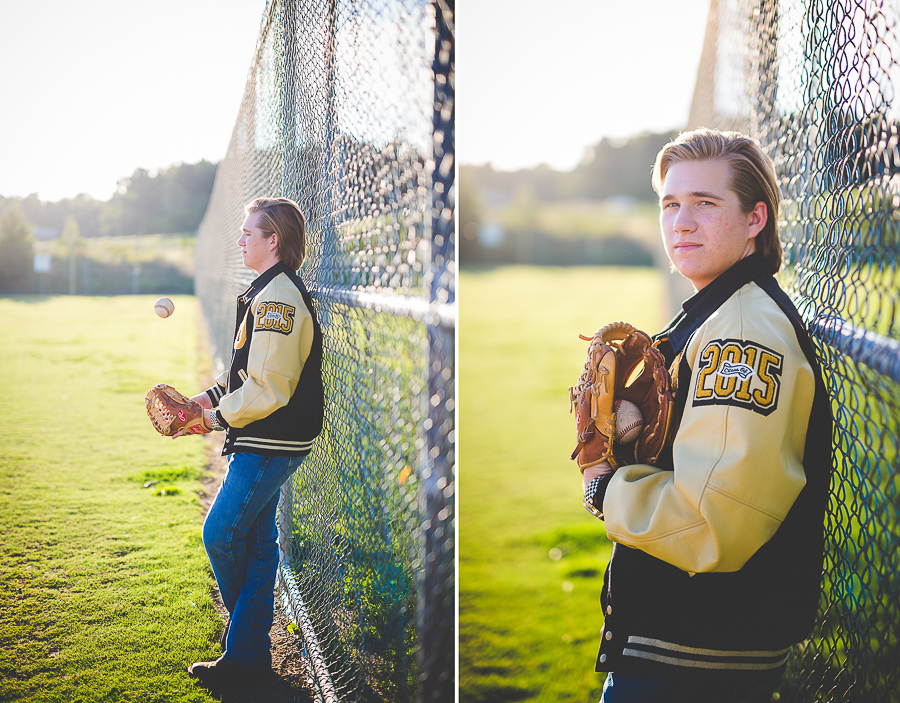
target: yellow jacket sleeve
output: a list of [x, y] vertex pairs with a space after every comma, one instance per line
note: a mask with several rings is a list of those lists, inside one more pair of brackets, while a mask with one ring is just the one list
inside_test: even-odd
[[790, 322], [765, 292], [752, 283], [741, 288], [700, 327], [687, 344], [684, 356], [692, 371], [687, 400], [673, 446], [674, 472], [636, 464], [619, 469], [611, 480], [603, 503], [607, 534], [612, 540], [644, 551], [687, 572], [727, 572], [739, 570], [777, 531], [806, 482], [802, 460], [814, 389], [814, 374], [802, 351]]
[[242, 385], [226, 395], [219, 401], [219, 412], [229, 426], [240, 428], [266, 417], [279, 408], [287, 404], [297, 386], [303, 366], [310, 353], [314, 331], [311, 316], [298, 289], [285, 276], [277, 276], [256, 295], [251, 307], [254, 313], [252, 323], [248, 317], [243, 324], [253, 324], [253, 329], [239, 331], [237, 345], [248, 338], [250, 346], [246, 372], [242, 374]]

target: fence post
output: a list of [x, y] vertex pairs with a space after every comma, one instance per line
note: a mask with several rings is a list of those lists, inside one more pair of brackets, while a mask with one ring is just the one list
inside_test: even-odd
[[451, 195], [454, 179], [454, 59], [454, 0], [436, 0], [432, 3], [435, 14], [433, 141], [431, 172], [430, 232], [431, 256], [429, 279], [431, 311], [428, 321], [429, 358], [428, 373], [428, 418], [426, 422], [426, 455], [422, 472], [420, 503], [422, 522], [421, 560], [423, 573], [418, 596], [419, 701], [449, 703], [454, 697], [455, 642], [453, 625], [455, 613], [454, 554], [454, 496], [453, 421], [455, 330], [441, 326], [436, 311], [440, 304], [452, 303], [454, 269], [449, 265], [453, 258], [454, 209]]
[[281, 5], [281, 28], [283, 85], [281, 93], [281, 123], [282, 163], [281, 196], [297, 200], [299, 195], [299, 180], [297, 176], [298, 155], [297, 150], [297, 83], [298, 77], [295, 69], [297, 53], [297, 4], [295, 0], [282, 0]]

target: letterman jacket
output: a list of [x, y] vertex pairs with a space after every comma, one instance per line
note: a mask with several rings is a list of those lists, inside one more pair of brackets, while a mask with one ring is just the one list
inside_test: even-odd
[[656, 340], [671, 366], [676, 388], [677, 435], [658, 466], [634, 465], [619, 468], [609, 483], [602, 505], [608, 535], [615, 542], [601, 597], [605, 618], [596, 670], [603, 671], [765, 678], [783, 672], [790, 646], [808, 637], [815, 622], [823, 569], [824, 527], [832, 458], [830, 405], [813, 348], [799, 315], [757, 253], [743, 259], [686, 302], [682, 312]]
[[218, 417], [227, 432], [223, 454], [242, 452], [264, 455], [302, 456], [308, 454], [323, 425], [324, 394], [321, 374], [322, 354], [322, 336], [309, 293], [299, 276], [285, 264], [279, 262], [260, 275], [237, 300], [234, 348], [230, 369], [217, 377], [215, 385], [206, 391], [218, 413]]

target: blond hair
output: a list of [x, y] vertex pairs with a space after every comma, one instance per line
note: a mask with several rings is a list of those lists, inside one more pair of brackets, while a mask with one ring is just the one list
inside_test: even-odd
[[772, 160], [766, 155], [757, 141], [736, 132], [723, 132], [704, 128], [682, 133], [674, 140], [664, 146], [657, 156], [653, 171], [652, 184], [657, 194], [661, 194], [663, 182], [670, 167], [676, 163], [688, 161], [719, 161], [728, 164], [731, 181], [729, 188], [737, 194], [742, 211], [749, 214], [759, 202], [765, 202], [767, 209], [767, 222], [756, 238], [756, 249], [775, 274], [783, 263], [783, 252], [777, 229], [777, 224], [780, 196]]
[[299, 269], [306, 257], [305, 234], [306, 227], [304, 215], [296, 202], [288, 198], [258, 197], [243, 207], [246, 214], [258, 213], [257, 226], [267, 237], [278, 233], [277, 252], [279, 260], [287, 265], [295, 271]]

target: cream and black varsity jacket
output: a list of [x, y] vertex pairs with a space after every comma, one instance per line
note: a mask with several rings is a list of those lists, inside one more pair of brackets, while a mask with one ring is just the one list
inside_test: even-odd
[[321, 372], [322, 356], [322, 335], [309, 294], [299, 276], [286, 265], [279, 262], [259, 276], [238, 299], [233, 357], [230, 368], [216, 379], [216, 385], [206, 391], [227, 433], [223, 454], [242, 452], [264, 455], [302, 456], [308, 454], [323, 425], [324, 396]]
[[608, 537], [616, 543], [605, 578], [602, 600], [605, 618], [596, 671], [690, 672], [695, 676], [778, 674], [785, 667], [789, 646], [809, 636], [817, 611], [823, 562], [824, 521], [831, 467], [831, 413], [817, 360], [800, 316], [756, 253], [745, 258], [685, 303], [683, 312], [657, 339], [677, 381], [676, 409], [679, 426], [673, 445], [658, 466], [634, 465], [620, 468], [610, 481], [602, 504]]

